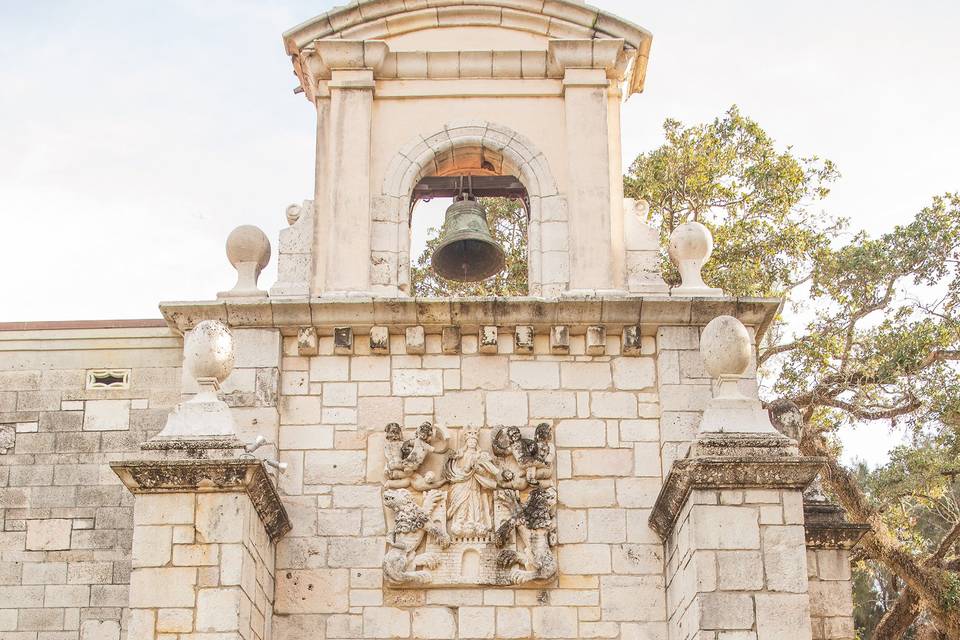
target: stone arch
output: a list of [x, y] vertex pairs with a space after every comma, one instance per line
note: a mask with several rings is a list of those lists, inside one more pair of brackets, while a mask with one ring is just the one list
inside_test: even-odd
[[[383, 213], [375, 213], [375, 224], [396, 224], [395, 237], [397, 241], [395, 261], [378, 254], [376, 229], [372, 248], [375, 286], [394, 285], [401, 295], [410, 293], [410, 232], [408, 215], [413, 188], [424, 177], [449, 174], [457, 172], [514, 175], [525, 185], [530, 202], [528, 240], [528, 279], [530, 295], [554, 297], [567, 287], [569, 279], [568, 232], [565, 200], [560, 194], [546, 158], [532, 142], [521, 134], [505, 126], [485, 121], [448, 123], [432, 134], [419, 135], [401, 148], [387, 165], [378, 207]], [[390, 284], [377, 275], [377, 265], [390, 265], [396, 263], [396, 281]]]

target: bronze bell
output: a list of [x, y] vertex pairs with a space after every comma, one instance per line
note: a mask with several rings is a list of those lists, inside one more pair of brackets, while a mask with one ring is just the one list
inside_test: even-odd
[[441, 240], [431, 257], [432, 269], [441, 277], [452, 280], [466, 282], [480, 281], [499, 273], [505, 267], [505, 255], [503, 250], [493, 239], [490, 233], [484, 208], [471, 196], [464, 192], [447, 210], [440, 236]]

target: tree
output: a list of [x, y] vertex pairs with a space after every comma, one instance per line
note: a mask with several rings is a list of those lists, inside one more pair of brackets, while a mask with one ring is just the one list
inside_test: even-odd
[[430, 228], [425, 249], [411, 268], [411, 278], [414, 295], [439, 297], [454, 296], [507, 296], [526, 295], [528, 291], [527, 256], [527, 241], [528, 215], [520, 200], [497, 198], [480, 198], [479, 203], [486, 209], [488, 223], [493, 239], [498, 242], [506, 254], [505, 269], [489, 279], [479, 282], [458, 282], [444, 279], [436, 275], [430, 267], [430, 258], [440, 241], [438, 228]]
[[[734, 108], [710, 124], [687, 127], [672, 119], [665, 122], [666, 143], [638, 157], [625, 178], [625, 194], [650, 202], [650, 219], [665, 239], [676, 225], [698, 219], [714, 232], [716, 251], [704, 274], [707, 281], [733, 295], [782, 296], [788, 300], [787, 311], [757, 350], [768, 398], [791, 401], [801, 409], [806, 425], [800, 448], [806, 454], [828, 457], [823, 481], [853, 521], [871, 525], [861, 546], [864, 559], [890, 574], [889, 584], [900, 592], [893, 602], [880, 605], [885, 614], [874, 633], [874, 640], [900, 638], [921, 615], [949, 638], [960, 638], [960, 576], [956, 566], [960, 519], [955, 506], [960, 424], [960, 269], [960, 195], [937, 196], [910, 222], [872, 239], [866, 233], [846, 234], [847, 223], [814, 210], [838, 175], [831, 162], [796, 156], [789, 147], [781, 151], [759, 126]], [[842, 424], [870, 430], [887, 421], [908, 427], [910, 444], [895, 452], [890, 463], [865, 485], [838, 461], [835, 433]], [[668, 266], [665, 277], [675, 281], [676, 275]]]
[[[732, 295], [785, 297], [785, 311], [757, 349], [765, 399], [793, 402], [802, 412], [805, 429], [800, 444], [803, 454], [827, 457], [823, 481], [852, 521], [871, 526], [860, 546], [855, 592], [865, 600], [858, 602], [857, 617], [872, 640], [955, 638], [960, 638], [960, 487], [960, 373], [960, 194], [937, 196], [910, 221], [876, 237], [848, 232], [848, 221], [824, 214], [817, 208], [839, 175], [830, 161], [796, 155], [790, 147], [780, 149], [761, 127], [734, 107], [711, 123], [687, 127], [675, 120], [665, 121], [665, 144], [636, 158], [624, 180], [625, 195], [649, 201], [649, 223], [660, 229], [664, 277], [673, 284], [679, 280], [665, 252], [670, 232], [681, 223], [696, 219], [712, 229], [716, 251], [704, 271], [706, 281]], [[847, 469], [840, 463], [836, 431], [846, 424], [861, 429], [881, 428], [883, 424], [901, 424], [909, 431], [908, 443], [892, 452], [890, 464], [873, 471]], [[442, 295], [461, 292], [444, 282], [430, 281], [418, 291]], [[516, 273], [526, 275], [525, 248], [509, 263]], [[417, 263], [422, 275], [432, 244]]]

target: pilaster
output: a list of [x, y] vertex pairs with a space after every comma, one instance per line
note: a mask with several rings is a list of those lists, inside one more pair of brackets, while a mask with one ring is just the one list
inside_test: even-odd
[[850, 557], [851, 551], [869, 529], [868, 525], [853, 524], [845, 521], [843, 509], [821, 498], [811, 500], [809, 496], [804, 503], [804, 510], [811, 617], [813, 632], [813, 640], [853, 640], [856, 636], [853, 617], [852, 584]]
[[278, 495], [261, 462], [251, 459], [229, 459], [221, 460], [176, 460], [119, 462], [110, 465], [134, 496], [134, 523], [129, 601], [130, 605], [129, 637], [144, 640], [169, 637], [165, 634], [214, 634], [224, 640], [262, 640], [270, 637], [274, 588], [274, 542], [291, 528]]
[[[317, 218], [328, 223], [326, 228], [318, 227], [315, 234], [324, 249], [317, 253], [325, 263], [322, 289], [319, 282], [314, 283], [315, 293], [326, 295], [368, 295], [371, 287], [370, 276], [371, 136], [375, 69], [382, 63], [388, 48], [384, 42], [336, 40], [316, 42], [316, 52], [330, 72], [329, 89], [329, 129], [326, 135], [325, 180], [317, 189], [328, 186], [325, 193], [317, 193], [317, 202], [325, 204], [327, 213]], [[318, 102], [318, 117], [322, 116]]]
[[111, 468], [134, 495], [132, 562], [129, 595], [130, 619], [128, 637], [140, 640], [158, 640], [173, 637], [215, 637], [219, 640], [269, 640], [273, 614], [275, 542], [292, 528], [266, 464], [280, 472], [286, 466], [273, 460], [260, 461], [251, 453], [269, 442], [262, 434], [247, 446], [238, 438], [233, 412], [223, 398], [228, 398], [235, 404], [256, 404], [261, 395], [273, 396], [272, 406], [265, 410], [276, 413], [276, 388], [271, 395], [258, 374], [249, 377], [258, 381], [256, 392], [223, 393], [223, 385], [235, 371], [272, 369], [274, 381], [280, 352], [277, 331], [269, 329], [237, 329], [237, 336], [221, 323], [207, 319], [188, 332], [184, 342], [184, 392], [199, 388], [199, 393], [175, 406], [161, 432], [141, 445], [141, 458], [111, 463]]
[[549, 44], [550, 61], [563, 70], [564, 103], [569, 185], [568, 190], [570, 233], [570, 292], [623, 290], [624, 273], [622, 241], [623, 229], [622, 192], [612, 187], [614, 168], [619, 177], [619, 159], [613, 164], [618, 142], [612, 139], [611, 118], [619, 118], [610, 105], [611, 98], [616, 105], [616, 98], [610, 95], [610, 77], [617, 77], [619, 60], [623, 47], [622, 40], [552, 40]]

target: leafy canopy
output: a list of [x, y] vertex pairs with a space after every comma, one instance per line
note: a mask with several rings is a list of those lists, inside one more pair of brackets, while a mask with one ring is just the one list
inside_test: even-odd
[[[665, 247], [672, 229], [687, 221], [699, 221], [710, 228], [714, 236], [715, 253], [703, 272], [706, 281], [733, 295], [781, 296], [808, 277], [811, 259], [829, 245], [830, 238], [842, 224], [817, 212], [814, 205], [829, 193], [829, 185], [839, 176], [833, 164], [815, 157], [796, 157], [790, 148], [780, 151], [760, 126], [733, 107], [724, 116], [706, 124], [685, 127], [680, 121], [668, 120], [664, 123], [665, 143], [657, 149], [637, 156], [624, 180], [625, 196], [646, 200], [650, 205], [650, 222], [661, 231], [661, 246]], [[672, 284], [679, 284], [678, 276], [664, 253], [664, 277]]]
[[[853, 520], [871, 524], [874, 534], [863, 545], [862, 573], [856, 581], [858, 625], [866, 635], [883, 627], [884, 638], [914, 637], [923, 624], [934, 624], [946, 633], [960, 633], [959, 575], [960, 491], [957, 480], [960, 455], [960, 245], [960, 195], [935, 196], [913, 219], [873, 238], [865, 232], [847, 233], [848, 222], [825, 214], [817, 208], [839, 173], [829, 161], [795, 155], [790, 146], [780, 150], [760, 127], [734, 107], [709, 124], [686, 126], [672, 119], [664, 124], [665, 144], [636, 158], [625, 178], [625, 194], [650, 202], [649, 223], [660, 230], [663, 247], [674, 227], [693, 219], [711, 228], [716, 251], [704, 271], [705, 281], [732, 294], [786, 297], [785, 312], [758, 351], [768, 399], [789, 399], [802, 410], [805, 422], [804, 452], [833, 457], [827, 484]], [[889, 463], [876, 470], [845, 471], [837, 462], [837, 428], [877, 429], [896, 422], [907, 427], [908, 441], [891, 452]], [[923, 615], [885, 616], [906, 594], [922, 602]], [[676, 283], [677, 277], [664, 254], [664, 277]]]

